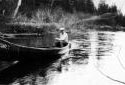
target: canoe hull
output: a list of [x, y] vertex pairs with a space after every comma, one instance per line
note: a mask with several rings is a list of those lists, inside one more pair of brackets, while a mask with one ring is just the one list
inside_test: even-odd
[[68, 45], [62, 48], [40, 48], [28, 47], [15, 44], [14, 44], [10, 42], [0, 38], [0, 53], [1, 57], [0, 57], [1, 59], [10, 60], [15, 60], [24, 61], [31, 60], [36, 61], [40, 60], [45, 62], [47, 61], [51, 61], [59, 58], [66, 55], [67, 53], [68, 55], [69, 49], [69, 44], [66, 44]]

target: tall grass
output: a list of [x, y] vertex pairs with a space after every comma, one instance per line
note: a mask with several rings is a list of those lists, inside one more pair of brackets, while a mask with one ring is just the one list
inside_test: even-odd
[[90, 16], [90, 15], [82, 13], [68, 13], [64, 11], [60, 8], [56, 9], [52, 11], [51, 9], [39, 9], [33, 12], [32, 13], [30, 18], [28, 18], [26, 14], [23, 14], [23, 16], [20, 12], [17, 17], [11, 21], [11, 24], [22, 25], [35, 27], [42, 28], [46, 26], [47, 28], [51, 29], [51, 27], [54, 28], [59, 29], [57, 28], [64, 27], [68, 30], [71, 31], [72, 31], [72, 29], [76, 31], [76, 30], [80, 29], [84, 29], [85, 24], [84, 19], [89, 16]]

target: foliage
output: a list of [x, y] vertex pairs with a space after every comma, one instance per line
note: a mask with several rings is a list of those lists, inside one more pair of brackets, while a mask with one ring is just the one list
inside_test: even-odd
[[117, 13], [118, 11], [118, 10], [116, 5], [110, 6], [104, 2], [100, 2], [97, 10], [99, 15], [106, 13], [109, 13], [107, 12], [112, 13]]
[[63, 27], [64, 27], [68, 30], [66, 31], [71, 31], [75, 29], [79, 30], [81, 29], [85, 30], [83, 29], [86, 23], [84, 23], [84, 19], [87, 17], [91, 17], [91, 15], [87, 14], [80, 13], [76, 13], [72, 14], [73, 13], [68, 13], [62, 10], [63, 9], [58, 9], [52, 11], [52, 13], [50, 9], [41, 10], [43, 9], [39, 9], [36, 11], [34, 11], [31, 18], [29, 18], [25, 15], [19, 14], [18, 15], [15, 19], [12, 20], [10, 24], [12, 25], [16, 25], [25, 27], [29, 28], [26, 26], [29, 26], [40, 29], [46, 28], [48, 30], [49, 28], [49, 30], [53, 29], [53, 30], [57, 29], [58, 31], [58, 28]]
[[103, 1], [102, 3], [99, 3], [98, 12], [98, 14], [101, 14], [99, 15], [109, 12], [109, 7], [107, 3], [106, 5]]
[[[96, 16], [96, 14], [100, 16], [106, 13], [112, 13], [116, 14], [116, 16], [113, 20], [109, 21], [112, 23], [108, 23], [107, 21], [100, 21], [104, 24], [111, 25], [118, 25], [125, 26], [125, 16], [120, 13], [116, 5], [110, 6], [104, 2], [100, 2], [98, 8], [95, 7], [93, 1], [91, 0], [55, 0], [54, 4], [51, 7], [51, 0], [22, 0], [22, 4], [19, 11], [18, 15], [11, 23], [25, 24], [28, 25], [39, 25], [37, 26], [46, 25], [52, 24], [56, 25], [57, 28], [63, 26], [67, 27], [68, 28], [77, 28], [77, 26], [79, 27], [78, 28], [82, 26], [82, 28], [85, 23], [85, 22], [82, 23], [83, 25], [77, 25], [80, 24], [76, 22], [83, 21], [84, 21], [85, 17], [88, 17], [85, 15], [91, 15]], [[0, 8], [1, 9], [3, 10], [4, 9], [7, 11], [9, 11], [5, 13], [10, 13], [6, 15], [11, 15], [13, 11], [13, 10], [16, 6], [15, 0], [5, 0], [5, 1]], [[7, 3], [8, 1], [12, 3]], [[35, 5], [34, 3], [35, 1]], [[6, 4], [8, 5], [5, 5]], [[1, 8], [2, 7], [4, 8]]]
[[95, 11], [95, 7], [93, 2], [91, 1], [93, 0], [87, 0], [86, 3], [86, 9], [88, 13], [94, 13]]
[[17, 0], [2, 0], [0, 3], [1, 7], [0, 5], [0, 14], [6, 16], [12, 16], [13, 12], [16, 7], [17, 3]]
[[119, 13], [116, 17], [115, 19], [117, 24], [117, 25], [124, 26], [125, 28], [125, 16], [121, 13]]
[[[120, 25], [121, 26], [125, 26], [125, 22], [124, 24], [125, 20], [125, 16], [121, 13], [120, 12], [117, 7], [116, 5], [110, 6], [104, 2], [100, 2], [99, 5], [98, 9], [97, 10], [97, 14], [100, 15], [107, 13], [112, 13], [116, 14], [116, 17], [114, 19], [110, 19], [109, 17], [110, 21], [108, 20], [109, 21], [104, 21], [102, 22], [103, 24], [108, 23], [107, 25], [116, 25], [114, 26]], [[112, 23], [113, 23], [114, 24], [112, 24]]]

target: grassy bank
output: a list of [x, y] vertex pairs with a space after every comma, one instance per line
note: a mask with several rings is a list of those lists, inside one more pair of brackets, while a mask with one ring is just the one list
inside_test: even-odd
[[39, 9], [37, 10], [32, 12], [32, 13], [29, 17], [28, 15], [19, 13], [18, 16], [7, 23], [5, 24], [7, 25], [1, 25], [0, 31], [6, 33], [42, 33], [51, 32], [55, 32], [61, 27], [65, 27], [67, 31], [67, 32], [74, 33], [88, 30], [89, 29], [99, 30], [110, 31], [117, 31], [121, 30], [124, 31], [125, 29], [124, 27], [119, 27], [121, 26], [114, 27], [107, 25], [102, 24], [104, 22], [102, 21], [101, 20], [102, 23], [100, 24], [97, 24], [101, 21], [99, 19], [98, 21], [99, 16], [97, 16], [89, 14], [80, 13], [76, 12], [72, 13], [68, 13], [64, 11], [61, 9], [54, 10], [52, 11], [49, 9], [45, 9], [43, 10]]
[[91, 17], [93, 15], [81, 13], [68, 13], [60, 9], [59, 9], [52, 11], [48, 9], [49, 10], [42, 10], [38, 9], [38, 10], [31, 13], [33, 14], [29, 17], [25, 14], [22, 15], [20, 12], [16, 18], [11, 20], [10, 22], [6, 24], [6, 28], [5, 26], [3, 30], [1, 27], [0, 31], [1, 30], [5, 32], [18, 33], [27, 32], [31, 33], [32, 32], [42, 32], [40, 31], [46, 32], [44, 31], [50, 32], [48, 31], [53, 32], [57, 30], [61, 27], [65, 27], [68, 32], [75, 32], [81, 30], [85, 30], [87, 26], [87, 24], [88, 23], [84, 22], [84, 19]]

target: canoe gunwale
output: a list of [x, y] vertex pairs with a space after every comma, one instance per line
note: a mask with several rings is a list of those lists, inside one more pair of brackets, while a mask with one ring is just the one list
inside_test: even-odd
[[68, 42], [67, 46], [63, 47], [59, 48], [61, 47], [48, 48], [40, 48], [32, 47], [24, 46], [12, 43], [4, 39], [0, 38], [0, 42], [1, 40], [2, 42], [7, 44], [8, 45], [9, 44], [11, 46], [24, 48], [32, 49], [36, 50], [34, 49], [39, 50], [59, 50], [64, 49], [68, 47], [69, 47], [69, 43]]

